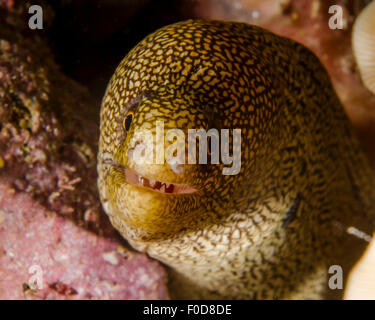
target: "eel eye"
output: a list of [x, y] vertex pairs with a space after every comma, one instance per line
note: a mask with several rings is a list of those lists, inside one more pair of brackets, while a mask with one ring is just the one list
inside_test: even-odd
[[126, 131], [129, 131], [133, 118], [133, 112], [129, 112], [125, 118], [124, 121], [123, 125]]

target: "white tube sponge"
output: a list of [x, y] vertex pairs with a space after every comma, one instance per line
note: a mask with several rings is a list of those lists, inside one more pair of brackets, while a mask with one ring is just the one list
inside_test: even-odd
[[352, 42], [354, 53], [363, 83], [371, 92], [375, 94], [375, 1], [373, 1], [365, 7], [355, 21], [352, 34]]

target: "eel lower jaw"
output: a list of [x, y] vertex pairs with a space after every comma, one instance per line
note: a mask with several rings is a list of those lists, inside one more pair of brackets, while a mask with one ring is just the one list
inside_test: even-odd
[[151, 179], [145, 177], [133, 171], [128, 168], [124, 168], [125, 172], [125, 176], [127, 183], [135, 186], [144, 187], [153, 191], [168, 194], [191, 194], [197, 192], [198, 190], [186, 184], [174, 184]]

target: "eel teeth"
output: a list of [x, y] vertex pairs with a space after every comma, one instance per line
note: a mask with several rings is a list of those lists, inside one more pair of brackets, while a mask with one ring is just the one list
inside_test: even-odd
[[132, 171], [126, 168], [125, 169], [125, 175], [128, 183], [135, 185], [153, 189], [154, 190], [163, 193], [178, 193], [176, 194], [185, 193], [193, 193], [198, 190], [187, 185], [182, 185], [178, 184], [176, 185], [171, 183], [163, 182], [147, 178]]
[[166, 191], [166, 186], [164, 182], [159, 190], [160, 191], [165, 193]]

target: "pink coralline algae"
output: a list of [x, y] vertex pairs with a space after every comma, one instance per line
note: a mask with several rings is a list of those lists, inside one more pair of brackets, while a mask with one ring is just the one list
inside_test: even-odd
[[[131, 251], [113, 229], [101, 207], [96, 186], [96, 158], [98, 134], [98, 102], [91, 98], [87, 90], [66, 76], [59, 70], [47, 45], [39, 34], [25, 29], [24, 16], [25, 3], [14, 1], [0, 1], [0, 299], [168, 299], [165, 270], [155, 261], [143, 254]], [[48, 23], [51, 10], [45, 5], [46, 19]]]

